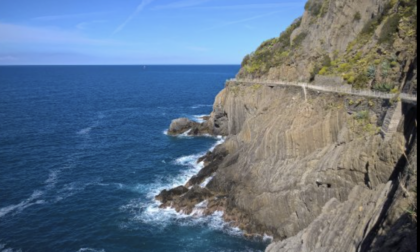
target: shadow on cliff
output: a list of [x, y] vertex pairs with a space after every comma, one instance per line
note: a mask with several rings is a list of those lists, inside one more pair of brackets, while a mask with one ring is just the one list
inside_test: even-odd
[[[385, 252], [389, 251], [412, 252], [417, 251], [417, 224], [414, 224], [408, 213], [403, 214], [395, 223], [390, 224], [386, 223], [387, 217], [391, 209], [399, 194], [397, 193], [400, 188], [400, 182], [399, 180], [402, 175], [409, 174], [408, 169], [409, 160], [407, 160], [409, 154], [412, 152], [417, 142], [417, 106], [410, 104], [403, 104], [404, 123], [400, 126], [400, 130], [403, 132], [406, 139], [406, 152], [408, 155], [402, 155], [395, 167], [394, 171], [390, 178], [393, 184], [384, 207], [376, 224], [366, 236], [363, 242], [359, 247], [357, 251], [363, 252], [376, 251], [381, 251]], [[379, 235], [379, 230], [386, 228], [387, 232], [383, 235]], [[411, 180], [410, 175], [408, 175], [407, 181]]]

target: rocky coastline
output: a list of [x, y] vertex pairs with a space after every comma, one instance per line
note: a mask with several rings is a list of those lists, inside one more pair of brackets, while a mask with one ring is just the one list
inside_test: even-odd
[[[193, 214], [198, 205], [202, 209], [201, 214], [210, 215], [223, 210], [225, 220], [244, 231], [247, 236], [268, 235], [274, 239], [266, 252], [324, 252], [417, 251], [417, 102], [410, 103], [399, 100], [397, 91], [395, 98], [369, 98], [361, 96], [311, 90], [293, 87], [227, 82], [225, 87], [215, 99], [212, 113], [201, 124], [184, 118], [172, 121], [168, 134], [172, 136], [182, 135], [197, 136], [224, 136], [226, 141], [197, 161], [203, 164], [203, 169], [183, 186], [161, 192], [156, 198], [164, 209], [169, 207], [186, 214]], [[278, 79], [309, 80], [314, 63], [321, 58], [313, 55], [319, 46], [331, 56], [354, 52], [348, 47], [372, 17], [400, 11], [412, 11], [412, 1], [360, 0], [353, 1], [333, 0], [310, 0], [302, 20], [292, 25], [291, 42], [307, 30], [313, 44], [303, 38], [304, 50], [290, 49], [297, 52], [281, 65], [267, 71], [266, 66], [260, 66], [256, 73], [251, 73], [254, 66], [251, 59], [244, 63], [237, 78], [253, 78]], [[411, 54], [399, 45], [395, 44], [396, 62], [405, 62], [398, 71], [396, 66], [388, 80], [400, 80], [399, 92], [415, 93], [417, 89], [417, 65], [411, 60], [417, 57], [417, 52]], [[373, 37], [359, 52], [383, 54], [379, 48], [377, 38]], [[346, 23], [344, 29], [350, 29], [353, 21], [352, 32], [344, 35], [338, 27], [321, 24], [329, 20], [335, 20], [339, 23]], [[318, 5], [323, 7], [324, 13], [315, 20], [311, 9]], [[383, 67], [371, 81], [370, 88], [384, 77]], [[320, 34], [328, 34], [329, 41], [320, 42], [316, 37]], [[400, 32], [395, 43], [410, 39]], [[333, 63], [327, 71], [335, 71]], [[266, 43], [256, 51], [265, 49]], [[308, 51], [304, 59], [298, 58]], [[338, 10], [341, 5], [345, 15]], [[359, 58], [353, 62], [365, 61]], [[378, 21], [386, 22], [383, 17]]]

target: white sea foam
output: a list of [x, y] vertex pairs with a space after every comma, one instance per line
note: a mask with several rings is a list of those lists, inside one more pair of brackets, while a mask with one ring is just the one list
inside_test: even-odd
[[199, 123], [204, 123], [205, 121], [203, 118], [209, 115], [194, 115], [191, 119], [196, 122]]
[[89, 127], [85, 128], [77, 132], [78, 135], [85, 135], [90, 133], [93, 128], [94, 127]]
[[266, 234], [264, 234], [263, 239], [264, 242], [272, 242], [274, 239], [275, 238]]
[[5, 244], [0, 244], [0, 251], [3, 252], [22, 252], [22, 251], [21, 249], [15, 250], [11, 248], [7, 248], [7, 245]]
[[78, 252], [107, 252], [103, 249], [99, 249], [101, 250], [90, 248], [82, 248], [77, 251]]
[[96, 119], [91, 126], [85, 128], [77, 132], [78, 135], [88, 135], [91, 131], [99, 126], [100, 122], [104, 117], [105, 119], [105, 114], [101, 112], [100, 112], [97, 117]]
[[208, 178], [204, 180], [202, 184], [200, 184], [200, 188], [201, 186], [203, 188], [207, 186], [214, 177], [215, 176], [212, 176], [208, 177]]
[[[176, 187], [181, 185], [185, 185], [191, 177], [197, 174], [204, 166], [203, 162], [197, 164], [197, 160], [205, 154], [205, 153], [198, 154], [180, 157], [173, 162], [177, 165], [188, 167], [188, 168], [168, 182], [158, 182], [148, 185], [139, 185], [138, 189], [142, 191], [146, 190], [149, 202], [142, 202], [142, 200], [137, 199], [133, 200], [128, 204], [122, 207], [121, 210], [131, 213], [134, 221], [148, 224], [154, 227], [162, 230], [169, 225], [175, 224], [183, 226], [204, 226], [210, 229], [224, 232], [234, 236], [243, 236], [243, 232], [238, 228], [231, 227], [231, 225], [223, 220], [223, 212], [216, 212], [209, 216], [204, 216], [203, 214], [206, 208], [207, 202], [203, 202], [196, 205], [192, 213], [188, 215], [184, 213], [179, 213], [170, 208], [164, 209], [159, 208], [160, 203], [153, 198], [163, 190]], [[224, 137], [218, 137], [219, 141], [209, 149], [212, 150], [218, 145], [224, 142]]]
[[200, 105], [195, 105], [190, 108], [195, 109], [197, 109], [205, 107], [213, 107], [213, 105], [212, 105], [198, 104]]
[[44, 193], [45, 192], [41, 191], [35, 190], [30, 197], [26, 199], [15, 205], [11, 205], [6, 207], [0, 208], [0, 218], [1, 218], [11, 213], [19, 213], [23, 211], [25, 209], [33, 205], [39, 204], [43, 204], [45, 202], [43, 201], [38, 200]]
[[54, 202], [52, 203], [56, 203], [63, 200], [73, 196], [85, 190], [87, 187], [92, 186], [101, 186], [105, 185], [101, 183], [101, 179], [97, 179], [87, 183], [77, 182], [70, 183], [65, 185], [60, 189], [57, 191]]

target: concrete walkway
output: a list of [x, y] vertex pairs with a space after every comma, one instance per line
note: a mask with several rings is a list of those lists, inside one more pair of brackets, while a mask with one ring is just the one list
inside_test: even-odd
[[227, 82], [238, 83], [259, 84], [273, 86], [291, 86], [302, 87], [304, 90], [309, 89], [324, 92], [331, 92], [336, 93], [353, 95], [374, 98], [391, 99], [399, 97], [402, 101], [413, 102], [417, 103], [417, 95], [412, 95], [403, 93], [399, 94], [393, 94], [375, 91], [369, 90], [357, 90], [343, 86], [344, 87], [336, 86], [338, 87], [324, 86], [319, 86], [307, 83], [297, 82], [274, 81], [260, 80], [251, 80], [231, 79]]

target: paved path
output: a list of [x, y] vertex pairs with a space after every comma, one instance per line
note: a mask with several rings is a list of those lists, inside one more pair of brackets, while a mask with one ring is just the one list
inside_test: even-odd
[[403, 93], [399, 94], [393, 94], [375, 91], [367, 90], [357, 90], [352, 88], [344, 87], [346, 86], [340, 87], [319, 86], [307, 83], [295, 82], [276, 81], [258, 80], [249, 80], [231, 79], [227, 82], [247, 83], [252, 84], [262, 84], [272, 86], [293, 86], [302, 87], [306, 93], [306, 89], [317, 90], [317, 91], [338, 93], [343, 94], [347, 94], [359, 96], [376, 98], [389, 99], [400, 97], [402, 101], [413, 102], [417, 103], [417, 95], [412, 95]]

